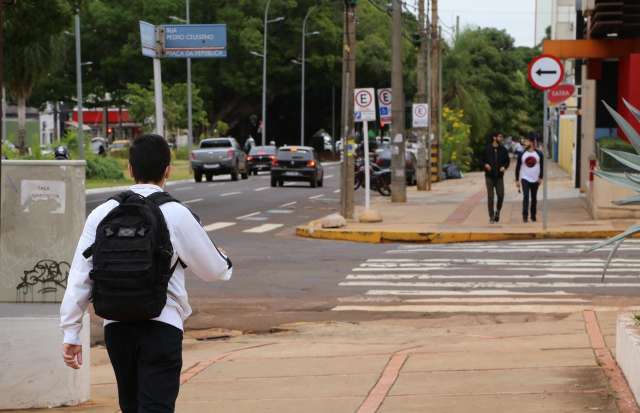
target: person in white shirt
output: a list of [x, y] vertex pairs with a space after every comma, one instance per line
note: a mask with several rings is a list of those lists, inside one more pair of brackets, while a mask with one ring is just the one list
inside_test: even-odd
[[[123, 413], [146, 412], [173, 412], [178, 393], [182, 358], [183, 323], [192, 312], [185, 286], [185, 268], [189, 267], [194, 274], [205, 281], [228, 280], [232, 277], [232, 265], [228, 257], [214, 245], [205, 231], [188, 208], [177, 202], [166, 202], [159, 207], [165, 221], [173, 251], [170, 263], [176, 263], [168, 283], [166, 303], [157, 317], [150, 320], [136, 321], [104, 321], [106, 347], [117, 379], [119, 403]], [[83, 363], [80, 336], [83, 315], [91, 299], [94, 281], [89, 275], [94, 268], [92, 257], [85, 259], [86, 253], [95, 243], [97, 226], [119, 203], [112, 198], [94, 209], [87, 219], [73, 259], [60, 312], [62, 330], [64, 334], [63, 353], [64, 362], [71, 368], [79, 369]], [[161, 192], [171, 170], [170, 163], [171, 156], [169, 147], [165, 139], [158, 135], [145, 135], [136, 139], [131, 145], [129, 155], [129, 172], [137, 184], [130, 187], [131, 191], [144, 197]]]
[[543, 180], [543, 174], [544, 156], [542, 152], [536, 149], [536, 141], [534, 137], [530, 136], [522, 141], [527, 149], [518, 157], [515, 174], [516, 184], [519, 189], [522, 188], [523, 194], [523, 207], [522, 211], [524, 223], [528, 222], [530, 210], [531, 221], [536, 222], [537, 218], [537, 195], [539, 187]]

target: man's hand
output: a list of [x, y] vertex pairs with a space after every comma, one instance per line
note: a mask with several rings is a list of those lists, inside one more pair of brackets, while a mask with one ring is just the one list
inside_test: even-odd
[[501, 167], [500, 170], [500, 172], [504, 173], [506, 170], [506, 168], [505, 167]]
[[489, 164], [485, 164], [484, 167], [486, 171], [490, 172], [492, 168], [491, 167]]
[[538, 184], [542, 185], [543, 181], [542, 177], [541, 179], [538, 180]]
[[520, 181], [516, 181], [516, 185], [518, 189], [519, 188], [521, 187], [521, 182]]
[[71, 368], [75, 369], [79, 369], [82, 365], [83, 362], [82, 357], [82, 345], [66, 344], [66, 342], [63, 346], [63, 358], [66, 365]]

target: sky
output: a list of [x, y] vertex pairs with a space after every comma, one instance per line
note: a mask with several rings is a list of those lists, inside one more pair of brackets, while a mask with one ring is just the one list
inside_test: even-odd
[[494, 27], [506, 30], [516, 41], [516, 46], [534, 46], [535, 16], [535, 0], [439, 0], [440, 16], [445, 36], [450, 37], [451, 29], [456, 25], [456, 16], [459, 15], [462, 29], [469, 24], [483, 27]]

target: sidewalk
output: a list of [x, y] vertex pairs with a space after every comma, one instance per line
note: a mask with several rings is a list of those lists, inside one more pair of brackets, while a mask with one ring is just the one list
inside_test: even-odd
[[[549, 167], [549, 223], [547, 232], [542, 229], [542, 187], [538, 196], [538, 222], [525, 224], [522, 220], [522, 195], [517, 192], [511, 170], [505, 177], [505, 200], [499, 224], [489, 224], [484, 174], [480, 172], [470, 173], [460, 180], [449, 180], [434, 184], [431, 192], [418, 192], [415, 186], [407, 188], [408, 203], [395, 205], [388, 198], [372, 195], [372, 207], [383, 215], [383, 223], [365, 224], [350, 220], [346, 227], [338, 229], [322, 229], [318, 220], [297, 228], [297, 234], [304, 237], [365, 242], [410, 242], [443, 243], [474, 241], [491, 241], [545, 238], [605, 238], [618, 233], [634, 224], [635, 220], [593, 220], [589, 215], [585, 198], [573, 185], [571, 178], [555, 164], [551, 163]], [[357, 206], [356, 217], [362, 212], [363, 206]]]
[[[287, 331], [275, 334], [239, 336], [223, 341], [198, 341], [188, 332], [184, 342], [184, 363], [181, 389], [176, 411], [182, 413], [198, 412], [357, 413], [390, 412], [468, 413], [617, 412], [635, 412], [637, 408], [622, 382], [615, 380], [616, 368], [610, 369], [611, 353], [601, 344], [603, 336], [605, 345], [615, 354], [615, 313], [597, 313], [587, 311], [566, 317], [519, 315], [487, 316], [455, 316], [444, 319], [390, 320], [356, 323], [302, 323], [283, 326]], [[117, 412], [115, 381], [104, 348], [96, 346], [92, 351], [92, 400], [83, 406], [46, 410], [54, 412]]]

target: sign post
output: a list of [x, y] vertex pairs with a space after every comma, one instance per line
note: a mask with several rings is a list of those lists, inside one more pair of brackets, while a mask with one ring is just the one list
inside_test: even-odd
[[431, 177], [430, 173], [431, 167], [430, 150], [425, 150], [427, 146], [430, 148], [430, 139], [428, 143], [427, 142], [426, 132], [429, 125], [429, 105], [425, 103], [414, 103], [412, 109], [412, 128], [419, 130], [420, 136], [417, 154], [417, 166], [416, 171], [417, 189], [420, 191], [431, 190]]
[[370, 159], [369, 148], [368, 125], [368, 121], [376, 121], [375, 98], [375, 92], [373, 88], [354, 89], [354, 104], [355, 122], [363, 122], [364, 165], [365, 179], [365, 213], [360, 217], [361, 221], [372, 222], [377, 222], [382, 221], [378, 214], [371, 213], [370, 202], [371, 193], [370, 188]]
[[[158, 135], [164, 136], [164, 124], [161, 67], [160, 58], [222, 58], [227, 57], [227, 37], [226, 24], [196, 24], [155, 26], [143, 21], [139, 21], [142, 50], [142, 55], [153, 58], [154, 86], [155, 114], [155, 130]], [[192, 141], [190, 135], [188, 143]], [[190, 77], [187, 82], [190, 84]]]
[[528, 76], [531, 85], [536, 89], [544, 91], [543, 106], [544, 110], [543, 131], [543, 140], [545, 161], [543, 165], [543, 230], [546, 231], [548, 227], [548, 183], [549, 145], [549, 128], [550, 124], [549, 117], [549, 90], [557, 86], [564, 78], [564, 67], [559, 59], [550, 55], [540, 55], [532, 60], [529, 65]]
[[382, 89], [378, 89], [377, 93], [378, 97], [378, 102], [380, 122], [381, 128], [388, 124], [392, 124], [391, 106], [392, 104], [392, 92], [390, 88], [386, 88]]

